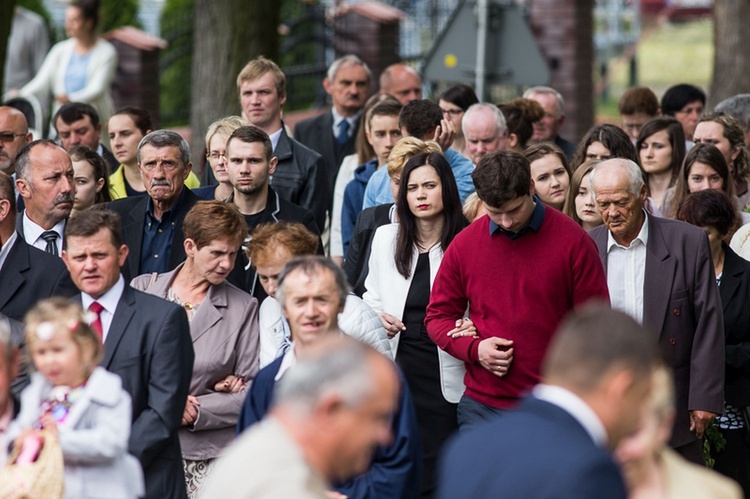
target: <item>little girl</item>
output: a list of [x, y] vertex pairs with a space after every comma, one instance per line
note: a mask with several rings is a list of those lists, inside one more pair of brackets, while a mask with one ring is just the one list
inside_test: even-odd
[[100, 340], [90, 325], [95, 318], [84, 317], [80, 306], [66, 300], [54, 298], [39, 303], [26, 316], [26, 344], [37, 372], [31, 375], [31, 384], [21, 394], [21, 411], [8, 430], [8, 439], [21, 448], [17, 463], [34, 461], [42, 440], [40, 429], [44, 429], [56, 435], [63, 453], [64, 467], [64, 498], [135, 498], [144, 495], [142, 470], [138, 461], [127, 453], [127, 449], [131, 426], [131, 399], [123, 388], [119, 377], [97, 366], [103, 349]]

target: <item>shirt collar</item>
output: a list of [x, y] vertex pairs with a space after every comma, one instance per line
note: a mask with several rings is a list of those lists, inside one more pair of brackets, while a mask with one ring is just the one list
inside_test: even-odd
[[610, 230], [608, 233], [607, 254], [611, 251], [614, 246], [626, 250], [635, 246], [639, 243], [646, 247], [648, 242], [648, 234], [649, 216], [647, 212], [643, 209], [644, 217], [644, 221], [640, 230], [635, 239], [631, 242], [629, 247], [622, 246], [616, 242]]
[[535, 232], [539, 232], [545, 217], [546, 208], [536, 195], [533, 195], [532, 198], [536, 204], [528, 223], [517, 232], [508, 231], [502, 228], [490, 219], [489, 224], [490, 235], [493, 235], [498, 230], [507, 235], [511, 239], [515, 239], [521, 236], [530, 229]]
[[552, 404], [562, 409], [573, 417], [584, 429], [590, 436], [594, 442], [601, 447], [605, 446], [608, 440], [606, 429], [597, 415], [581, 398], [572, 392], [562, 387], [558, 386], [543, 384], [539, 384], [533, 390], [534, 397]]
[[338, 129], [338, 125], [341, 121], [346, 120], [348, 121], [352, 128], [354, 127], [360, 117], [361, 111], [360, 111], [354, 115], [347, 117], [345, 117], [338, 112], [334, 107], [332, 107], [333, 125], [335, 129]]
[[[189, 188], [184, 184], [183, 187], [175, 202], [173, 204], [168, 210], [164, 211], [161, 221], [171, 220], [172, 215], [177, 209], [185, 196], [185, 191]], [[156, 218], [153, 214], [153, 202], [152, 198], [148, 195], [147, 208], [147, 215], [156, 220]]]
[[269, 137], [272, 143], [272, 151], [276, 151], [276, 148], [283, 129], [283, 125], [282, 128], [271, 134], [269, 134]]
[[[23, 221], [22, 220], [25, 239], [32, 245], [37, 241], [46, 230], [30, 219], [26, 210], [24, 210]], [[56, 231], [62, 239], [66, 220], [64, 219], [53, 226], [51, 230]]]
[[294, 342], [290, 343], [290, 347], [284, 355], [279, 370], [274, 379], [274, 381], [279, 381], [285, 372], [290, 368], [296, 364], [296, 356], [294, 350]]
[[125, 287], [124, 278], [120, 275], [116, 284], [100, 297], [96, 299], [86, 293], [81, 292], [82, 310], [88, 310], [91, 304], [95, 301], [102, 305], [105, 311], [113, 315], [114, 314]]
[[18, 237], [17, 231], [13, 231], [12, 235], [8, 239], [2, 246], [0, 249], [0, 271], [3, 266], [8, 254], [13, 246]]

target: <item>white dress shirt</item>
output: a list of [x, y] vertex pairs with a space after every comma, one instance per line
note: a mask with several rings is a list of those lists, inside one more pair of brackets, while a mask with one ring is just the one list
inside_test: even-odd
[[582, 399], [572, 392], [559, 386], [539, 384], [532, 391], [534, 397], [559, 407], [576, 419], [591, 437], [595, 444], [601, 447], [605, 447], [608, 440], [606, 430], [598, 416]]
[[269, 139], [271, 140], [272, 146], [272, 151], [274, 151], [275, 152], [283, 127], [271, 134], [269, 134]]
[[332, 129], [334, 137], [337, 137], [339, 133], [339, 124], [345, 120], [349, 122], [348, 136], [351, 137], [354, 131], [355, 127], [358, 122], [361, 112], [361, 111], [354, 115], [349, 117], [345, 117], [342, 115], [333, 107], [332, 109], [333, 123]]
[[[46, 230], [31, 220], [28, 216], [27, 212], [24, 210], [22, 221], [25, 241], [35, 247], [44, 251], [46, 251], [47, 243], [41, 236]], [[56, 243], [58, 250], [58, 255], [62, 255], [63, 245], [63, 237], [66, 220], [64, 219], [50, 229], [57, 232], [58, 236]]]
[[100, 315], [102, 326], [102, 344], [106, 341], [107, 336], [112, 323], [115, 312], [125, 287], [124, 279], [121, 274], [116, 284], [100, 297], [96, 299], [85, 293], [81, 293], [83, 311], [88, 311], [91, 304], [95, 301], [102, 305], [103, 309]]
[[644, 211], [645, 216], [643, 226], [628, 248], [617, 243], [610, 232], [608, 236], [607, 251], [608, 255], [607, 270], [607, 280], [612, 308], [624, 312], [641, 324], [643, 323], [644, 283], [648, 236], [648, 216]]
[[18, 237], [18, 234], [15, 230], [5, 243], [0, 249], [0, 270], [2, 270], [5, 261], [6, 261], [8, 254], [16, 241]]

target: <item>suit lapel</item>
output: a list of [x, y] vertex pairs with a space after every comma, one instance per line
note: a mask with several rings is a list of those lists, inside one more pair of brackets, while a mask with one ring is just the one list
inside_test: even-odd
[[26, 280], [22, 273], [30, 268], [28, 250], [28, 246], [19, 234], [13, 246], [8, 254], [0, 275], [0, 281], [2, 284], [0, 287], [0, 310], [13, 297], [18, 289], [24, 284]]
[[650, 327], [659, 335], [662, 331], [669, 303], [676, 267], [676, 260], [671, 256], [659, 223], [654, 221], [654, 217], [648, 215], [649, 230], [644, 281], [644, 299], [643, 322], [645, 326]]
[[100, 364], [107, 369], [109, 368], [114, 355], [135, 313], [135, 292], [126, 282], [126, 284], [114, 315], [104, 346], [104, 356]]
[[599, 254], [601, 260], [606, 274], [608, 269], [608, 254], [607, 249], [608, 235], [609, 233], [605, 226], [601, 226], [589, 233], [594, 240], [596, 244]]
[[737, 256], [725, 250], [725, 255], [726, 255], [721, 282], [719, 289], [724, 312], [726, 312], [728, 306], [731, 302], [733, 297], [737, 291], [743, 279], [744, 273], [741, 267], [736, 265], [734, 259]]
[[211, 286], [206, 296], [192, 320], [190, 326], [191, 334], [193, 343], [195, 343], [213, 326], [222, 319], [222, 314], [218, 308], [227, 308], [226, 283], [218, 286]]
[[[328, 110], [323, 116], [323, 118], [318, 123], [318, 130], [317, 134], [320, 138], [321, 148], [324, 151], [319, 151], [324, 158], [330, 158], [335, 162], [337, 157], [336, 146], [334, 142], [336, 139], [332, 131], [333, 121], [332, 111]], [[332, 165], [333, 169], [339, 165]]]

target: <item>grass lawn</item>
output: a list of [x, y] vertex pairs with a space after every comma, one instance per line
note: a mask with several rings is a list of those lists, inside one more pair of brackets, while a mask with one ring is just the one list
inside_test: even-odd
[[[660, 99], [666, 89], [677, 83], [688, 83], [693, 84], [707, 91], [710, 83], [713, 63], [713, 19], [702, 19], [694, 21], [679, 23], [665, 23], [659, 26], [643, 24], [640, 44], [637, 49], [638, 85], [650, 87]], [[597, 100], [597, 119], [602, 120], [618, 120], [617, 103], [624, 90], [628, 87], [629, 71], [628, 61], [618, 59], [610, 63], [610, 84], [608, 100]]]

